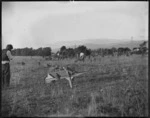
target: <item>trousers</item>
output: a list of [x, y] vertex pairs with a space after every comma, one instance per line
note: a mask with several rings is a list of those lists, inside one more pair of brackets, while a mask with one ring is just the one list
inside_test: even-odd
[[9, 87], [10, 83], [10, 64], [8, 63], [4, 64], [2, 64], [2, 81], [1, 84], [2, 82], [2, 87]]

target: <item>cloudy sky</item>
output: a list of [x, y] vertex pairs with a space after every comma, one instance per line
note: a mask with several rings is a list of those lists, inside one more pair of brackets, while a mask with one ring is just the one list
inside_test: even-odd
[[49, 46], [53, 48], [57, 48], [64, 44], [68, 42], [73, 42], [69, 45], [81, 44], [79, 43], [87, 42], [91, 39], [96, 39], [90, 42], [97, 43], [96, 40], [107, 39], [111, 39], [112, 42], [131, 40], [131, 37], [133, 37], [133, 40], [142, 40], [148, 39], [148, 2], [121, 2], [2, 2], [2, 47], [6, 47], [7, 44], [13, 44], [14, 48], [19, 48], [30, 47], [37, 48], [42, 47]]

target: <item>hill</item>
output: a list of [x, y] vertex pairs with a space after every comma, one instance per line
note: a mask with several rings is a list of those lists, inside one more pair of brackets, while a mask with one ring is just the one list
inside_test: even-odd
[[117, 48], [121, 47], [127, 47], [131, 49], [133, 49], [135, 47], [139, 47], [139, 43], [140, 44], [145, 40], [140, 40], [142, 41], [128, 41], [123, 43], [119, 43], [112, 46]]

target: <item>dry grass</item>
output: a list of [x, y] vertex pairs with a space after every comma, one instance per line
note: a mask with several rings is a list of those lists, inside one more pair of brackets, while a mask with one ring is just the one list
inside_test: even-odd
[[[124, 56], [120, 57], [97, 57], [96, 61], [92, 62], [86, 59], [84, 63], [82, 62], [74, 63], [74, 59], [59, 61], [47, 61], [40, 57], [21, 57], [16, 57], [14, 61], [11, 64], [11, 69], [12, 75], [10, 88], [2, 90], [2, 116], [14, 116], [37, 117], [35, 116], [43, 117], [58, 116], [56, 117], [69, 116], [75, 116], [79, 117], [90, 116], [148, 116], [148, 58], [146, 57], [140, 58], [142, 57], [138, 55], [127, 57]], [[50, 67], [44, 66], [48, 64], [64, 66], [68, 65], [73, 68], [80, 72], [83, 71], [89, 71], [89, 72], [74, 79], [73, 82], [73, 89], [70, 89], [69, 85], [67, 80], [62, 80], [54, 82], [50, 84], [45, 84], [44, 80]], [[18, 64], [24, 61], [25, 65]], [[40, 65], [37, 63], [40, 62]]]

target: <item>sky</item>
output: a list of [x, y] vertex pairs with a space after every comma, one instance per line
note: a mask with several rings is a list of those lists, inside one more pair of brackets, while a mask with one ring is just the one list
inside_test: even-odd
[[30, 47], [34, 48], [45, 47], [57, 48], [61, 46], [69, 43], [69, 45], [78, 45], [81, 43], [88, 42], [97, 44], [98, 42], [103, 43], [108, 43], [105, 39], [109, 39], [109, 43], [131, 40], [131, 37], [133, 37], [133, 40], [148, 40], [148, 1], [139, 2], [141, 1], [134, 2], [136, 1], [128, 2], [130, 1], [110, 2], [79, 2], [2, 2], [2, 48], [5, 48], [7, 44], [12, 44], [14, 48], [21, 48]]

